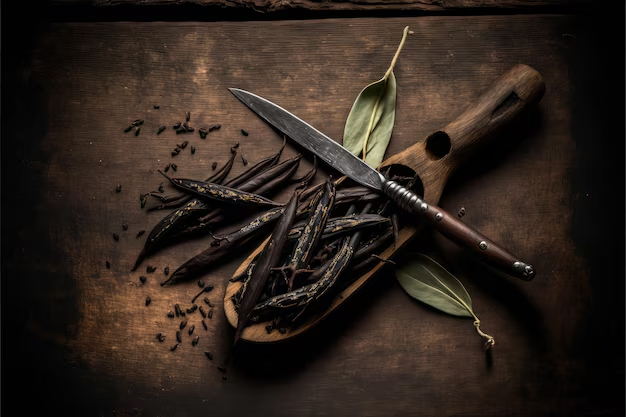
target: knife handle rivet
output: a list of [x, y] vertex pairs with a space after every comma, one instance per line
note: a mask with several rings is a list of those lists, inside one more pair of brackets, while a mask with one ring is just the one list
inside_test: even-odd
[[428, 205], [426, 203], [422, 203], [420, 207], [420, 208], [422, 212], [426, 212], [428, 208]]
[[[435, 220], [437, 221], [441, 221], [443, 218], [443, 214], [439, 212], [435, 215]], [[485, 242], [480, 242], [483, 243]]]
[[488, 246], [486, 242], [484, 241], [480, 241], [478, 245], [481, 250], [486, 250]]
[[518, 261], [516, 261], [515, 263], [514, 261], [513, 268], [515, 269], [519, 269], [521, 265], [522, 264]]

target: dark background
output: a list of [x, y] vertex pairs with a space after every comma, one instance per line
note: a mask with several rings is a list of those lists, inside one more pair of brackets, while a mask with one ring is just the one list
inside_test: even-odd
[[[102, 383], [94, 370], [67, 364], [64, 346], [25, 330], [29, 315], [37, 311], [37, 303], [56, 288], [64, 287], [71, 292], [72, 279], [61, 271], [49, 271], [49, 260], [62, 256], [46, 237], [46, 225], [60, 219], [36, 219], [39, 193], [36, 182], [22, 169], [30, 160], [45, 161], [48, 156], [38, 145], [48, 122], [41, 110], [40, 93], [23, 73], [31, 61], [34, 46], [48, 30], [52, 21], [195, 21], [203, 7], [195, 5], [134, 7], [115, 6], [104, 9], [87, 5], [52, 6], [44, 2], [30, 2], [26, 9], [22, 1], [2, 2], [2, 150], [2, 410], [6, 415], [55, 412], [67, 415], [111, 415], [133, 415], [133, 408], [120, 403], [118, 388]], [[586, 407], [566, 415], [605, 416], [624, 416], [624, 234], [624, 188], [624, 2], [603, 2], [592, 4], [556, 5], [539, 9], [540, 14], [572, 14], [576, 19], [578, 45], [573, 60], [576, 71], [572, 76], [572, 137], [576, 144], [576, 160], [573, 195], [581, 195], [592, 189], [595, 198], [577, 198], [570, 232], [578, 254], [587, 260], [591, 276], [591, 308], [587, 310], [580, 342], [572, 347], [572, 356], [586, 371], [578, 393], [586, 399]], [[260, 13], [244, 8], [214, 8], [206, 20], [223, 21], [355, 17], [395, 17], [429, 15], [449, 16], [530, 13], [532, 9], [454, 9], [434, 12], [393, 10], [341, 11], [300, 10]], [[76, 306], [68, 305], [46, 321], [51, 334], [73, 333], [65, 324], [74, 322], [79, 311]], [[260, 384], [281, 377], [280, 367], [269, 370], [259, 366], [249, 377]], [[298, 358], [307, 356], [306, 350], [296, 354], [286, 349], [280, 351], [294, 367], [298, 367]], [[339, 337], [345, 329], [339, 324], [325, 330]], [[274, 354], [261, 349], [250, 355], [257, 360]], [[385, 415], [384, 411], [362, 410], [352, 410], [369, 415]], [[178, 401], [192, 401], [182, 389]], [[523, 410], [510, 411], [512, 415], [526, 415]], [[231, 397], [232, 402], [247, 399]], [[220, 408], [212, 410], [220, 416]], [[316, 414], [310, 410], [302, 414]]]

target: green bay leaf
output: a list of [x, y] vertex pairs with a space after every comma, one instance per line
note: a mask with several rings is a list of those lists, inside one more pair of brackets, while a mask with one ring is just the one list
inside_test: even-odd
[[396, 80], [393, 71], [388, 76], [373, 83], [364, 88], [355, 101], [347, 119], [344, 129], [343, 146], [356, 156], [363, 158], [363, 151], [365, 144], [367, 147], [367, 153], [364, 159], [368, 165], [377, 168], [383, 160], [387, 148], [390, 141], [395, 121], [396, 95]]
[[400, 284], [407, 293], [414, 298], [446, 313], [457, 316], [475, 317], [472, 308], [472, 301], [463, 284], [455, 277], [438, 263], [426, 255], [418, 254], [408, 263], [396, 270], [396, 276]]

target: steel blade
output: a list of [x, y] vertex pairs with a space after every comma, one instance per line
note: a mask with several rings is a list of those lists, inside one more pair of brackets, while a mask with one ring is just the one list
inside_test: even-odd
[[379, 172], [351, 153], [345, 148], [300, 118], [268, 100], [247, 91], [235, 88], [228, 89], [242, 102], [262, 118], [286, 135], [317, 156], [333, 168], [357, 182], [365, 186], [380, 190], [384, 178]]

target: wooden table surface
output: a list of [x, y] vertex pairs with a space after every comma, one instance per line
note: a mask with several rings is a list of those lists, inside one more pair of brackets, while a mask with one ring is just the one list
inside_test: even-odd
[[[623, 122], [623, 35], [611, 30], [611, 15], [595, 9], [563, 13], [533, 13], [454, 13], [295, 20], [197, 21], [38, 21], [17, 28], [3, 55], [3, 83], [7, 93], [2, 126], [2, 335], [4, 406], [19, 407], [20, 413], [39, 412], [81, 416], [579, 416], [624, 416], [624, 361]], [[485, 354], [471, 321], [444, 315], [410, 299], [396, 282], [392, 267], [386, 268], [346, 305], [306, 335], [280, 345], [246, 345], [229, 357], [233, 333], [222, 312], [222, 297], [229, 277], [247, 253], [243, 253], [201, 278], [215, 287], [208, 296], [217, 307], [206, 332], [198, 317], [189, 318], [201, 340], [194, 348], [188, 335], [176, 351], [170, 352], [178, 322], [165, 316], [175, 303], [186, 304], [199, 289], [194, 281], [169, 288], [159, 286], [165, 265], [173, 269], [209, 245], [210, 237], [171, 246], [150, 257], [136, 273], [129, 271], [147, 236], [134, 237], [139, 229], [149, 230], [166, 213], [141, 210], [138, 194], [157, 188], [162, 179], [156, 170], [174, 161], [180, 177], [205, 178], [213, 162], [224, 162], [235, 142], [251, 163], [277, 150], [282, 139], [229, 93], [227, 87], [240, 87], [274, 100], [340, 142], [347, 113], [361, 88], [384, 74], [406, 25], [412, 30], [397, 65], [398, 102], [396, 122], [387, 156], [395, 154], [450, 122], [498, 77], [519, 62], [530, 65], [543, 75], [547, 92], [537, 107], [522, 115], [450, 180], [439, 205], [451, 211], [466, 207], [464, 221], [534, 264], [539, 274], [531, 282], [499, 277], [469, 259], [465, 252], [431, 230], [412, 243], [397, 261], [422, 251], [439, 260], [467, 286], [484, 331], [496, 337], [493, 352]], [[183, 117], [190, 110], [193, 127], [222, 125], [204, 141], [196, 134], [177, 135], [169, 126]], [[185, 139], [197, 149], [172, 158], [169, 151]], [[138, 137], [122, 130], [138, 117], [146, 120]], [[597, 45], [615, 45], [613, 54], [601, 52]], [[232, 172], [238, 174], [245, 168], [238, 158]], [[159, 267], [153, 274], [145, 274], [146, 263]], [[282, 159], [298, 152], [289, 144]], [[312, 164], [305, 160], [298, 171], [303, 174]], [[155, 335], [166, 333], [166, 342], [158, 343]], [[216, 367], [226, 365], [226, 380]], [[332, 171], [322, 169], [316, 182]], [[169, 128], [156, 136], [160, 124]], [[286, 190], [275, 199], [286, 201]], [[149, 278], [139, 286], [140, 274]]]

